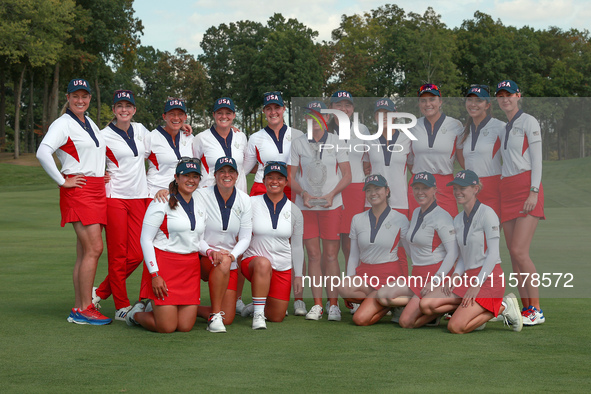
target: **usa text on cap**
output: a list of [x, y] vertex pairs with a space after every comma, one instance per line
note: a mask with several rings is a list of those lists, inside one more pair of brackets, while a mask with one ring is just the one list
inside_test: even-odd
[[114, 92], [113, 101], [113, 105], [121, 101], [127, 101], [131, 103], [131, 104], [135, 106], [135, 101], [133, 92], [129, 90], [118, 90]]
[[451, 186], [455, 184], [462, 186], [471, 186], [479, 184], [479, 179], [478, 175], [474, 172], [470, 170], [462, 170], [457, 173], [453, 181], [449, 182], [446, 186]]
[[328, 108], [326, 104], [324, 102], [317, 100], [316, 101], [312, 101], [307, 104], [307, 108], [319, 111], [321, 109], [326, 109]]
[[419, 172], [413, 176], [413, 181], [411, 185], [412, 186], [413, 186], [418, 183], [421, 183], [426, 185], [429, 187], [435, 187], [436, 185], [436, 181], [434, 175], [428, 172]]
[[233, 112], [235, 112], [235, 105], [232, 99], [227, 97], [223, 97], [216, 100], [214, 104], [213, 112], [215, 112], [222, 108], [227, 108], [231, 110]]
[[271, 162], [267, 162], [264, 169], [264, 176], [265, 176], [272, 172], [277, 172], [286, 177], [287, 179], [287, 167], [286, 163], [277, 161], [273, 161]]
[[504, 90], [510, 93], [510, 94], [519, 93], [520, 91], [519, 87], [518, 86], [515, 81], [509, 80], [505, 80], [498, 83], [496, 90], [497, 95], [500, 91]]
[[368, 175], [365, 179], [364, 185], [362, 190], [365, 191], [369, 185], [374, 185], [380, 187], [388, 187], [388, 185], [387, 181], [382, 175], [378, 174], [370, 174], [372, 175]]
[[268, 92], [264, 94], [263, 107], [265, 107], [268, 105], [272, 104], [276, 104], [282, 107], [284, 106], [284, 102], [283, 100], [280, 92]]
[[342, 90], [340, 90], [336, 92], [331, 96], [330, 101], [332, 103], [337, 103], [344, 100], [350, 101], [352, 103], [354, 102], [353, 97], [348, 91]]
[[73, 79], [68, 83], [67, 93], [71, 93], [80, 90], [84, 90], [88, 92], [89, 93], [91, 93], [89, 82], [83, 79]]
[[164, 113], [166, 113], [172, 110], [173, 109], [180, 109], [184, 112], [186, 113], [186, 106], [184, 100], [177, 98], [172, 98], [174, 99], [170, 99], [166, 102], [165, 107]]
[[189, 160], [185, 161], [182, 158], [176, 168], [176, 174], [178, 175], [183, 174], [187, 174], [193, 172], [197, 173], [201, 176], [201, 163], [199, 159], [195, 158], [185, 158]]
[[376, 101], [374, 108], [374, 113], [382, 109], [384, 109], [388, 111], [389, 112], [396, 112], [396, 107], [394, 103], [388, 98], [384, 98]]
[[490, 98], [490, 93], [489, 95], [488, 87], [484, 85], [474, 85], [469, 88], [466, 94], [466, 98], [470, 95], [474, 95], [480, 98], [484, 98], [485, 99]]
[[224, 156], [225, 157], [221, 157], [216, 161], [215, 168], [215, 172], [226, 166], [228, 166], [232, 168], [237, 171], [237, 167], [236, 162], [232, 157]]

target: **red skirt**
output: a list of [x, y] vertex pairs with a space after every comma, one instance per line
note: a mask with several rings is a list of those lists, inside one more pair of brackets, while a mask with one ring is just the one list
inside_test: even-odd
[[355, 275], [364, 279], [364, 285], [377, 290], [384, 286], [386, 286], [388, 282], [388, 278], [397, 278], [404, 275], [404, 270], [400, 261], [392, 261], [394, 262], [389, 262], [377, 264], [368, 264], [361, 262], [359, 266], [356, 268]]
[[421, 294], [420, 294], [425, 285], [430, 279], [439, 269], [442, 263], [443, 262], [438, 263], [424, 266], [412, 266], [412, 274], [408, 282], [408, 287], [417, 297], [422, 298]]
[[479, 179], [483, 186], [482, 190], [478, 194], [478, 200], [482, 203], [492, 208], [500, 219], [501, 211], [501, 196], [500, 192], [501, 176], [499, 175], [494, 175], [496, 176], [482, 177]]
[[[523, 206], [530, 193], [531, 175], [531, 171], [527, 171], [514, 176], [501, 178], [501, 223], [503, 223], [521, 217], [525, 217], [528, 215], [523, 212]], [[529, 215], [545, 220], [544, 209], [544, 195], [542, 183], [540, 184], [538, 196], [538, 201], [533, 211], [530, 212]]]
[[155, 248], [156, 259], [158, 263], [159, 273], [166, 283], [169, 295], [162, 300], [156, 299], [152, 287], [152, 277], [144, 264], [140, 294], [140, 298], [147, 298], [153, 300], [156, 305], [200, 305], [200, 272], [199, 253], [183, 254], [174, 253], [165, 251]]
[[366, 198], [364, 190], [363, 192], [364, 183], [351, 183], [341, 192], [343, 207], [343, 212], [341, 220], [340, 229], [341, 234], [350, 234], [350, 228], [353, 216], [357, 214], [365, 211], [365, 206]]
[[[105, 187], [104, 177], [91, 177], [85, 176], [86, 184], [81, 188], [76, 187], [72, 188], [68, 188], [60, 187], [60, 199], [61, 223], [61, 227], [64, 227], [66, 223], [76, 222], [80, 222], [84, 225], [99, 224], [107, 225], [107, 201]], [[66, 179], [75, 175], [65, 175]]]
[[[497, 316], [505, 293], [504, 280], [500, 277], [504, 275], [500, 264], [496, 264], [492, 274], [492, 278], [486, 278], [480, 289], [479, 293], [475, 300], [480, 306], [493, 313], [495, 317]], [[465, 278], [462, 274], [462, 279], [461, 286], [454, 288], [453, 293], [462, 299], [470, 287], [470, 278], [477, 277], [482, 269], [480, 268], [474, 268], [465, 272]]]

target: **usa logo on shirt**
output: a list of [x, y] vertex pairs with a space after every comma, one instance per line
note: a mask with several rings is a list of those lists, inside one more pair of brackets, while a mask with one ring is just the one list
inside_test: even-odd
[[81, 86], [88, 87], [88, 86], [85, 80], [74, 80], [73, 83], [74, 86]]

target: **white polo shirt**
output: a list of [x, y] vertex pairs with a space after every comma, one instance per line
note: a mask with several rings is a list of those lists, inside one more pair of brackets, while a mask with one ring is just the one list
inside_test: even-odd
[[473, 171], [480, 177], [487, 177], [501, 174], [501, 142], [505, 129], [505, 123], [495, 118], [486, 117], [477, 128], [472, 123], [470, 132], [463, 143], [461, 135], [458, 139], [457, 148], [462, 150], [465, 162], [465, 168]]
[[[301, 237], [303, 234], [303, 216], [299, 208], [285, 197], [277, 205], [277, 212], [275, 212], [275, 207], [266, 194], [251, 197], [253, 220], [253, 236], [249, 247], [244, 254], [244, 258], [256, 256], [266, 257], [271, 263], [273, 269], [277, 271], [285, 271], [292, 268], [292, 257], [290, 241], [290, 237]], [[297, 275], [298, 268], [294, 267]]]
[[421, 210], [420, 207], [415, 209], [412, 216], [406, 238], [409, 244], [411, 257], [413, 266], [426, 266], [436, 264], [442, 261], [446, 255], [446, 251], [443, 245], [444, 243], [455, 240], [455, 232], [453, 220], [450, 214], [439, 206], [430, 206], [425, 215], [420, 215]]
[[214, 125], [211, 128], [203, 131], [195, 136], [192, 143], [193, 155], [201, 160], [202, 166], [202, 178], [198, 188], [210, 187], [216, 184], [214, 175], [216, 162], [220, 157], [229, 156], [235, 159], [238, 170], [238, 178], [236, 183], [236, 187], [243, 192], [247, 192], [247, 186], [246, 175], [243, 166], [245, 153], [247, 145], [247, 138], [245, 134], [241, 132], [230, 131], [226, 141], [216, 131]]
[[408, 220], [405, 216], [394, 210], [387, 208], [378, 219], [376, 218], [370, 210], [357, 214], [352, 218], [350, 237], [352, 242], [356, 242], [359, 250], [359, 258], [356, 262], [349, 259], [347, 266], [347, 275], [351, 276], [355, 275], [355, 270], [361, 261], [366, 264], [378, 264], [396, 261], [398, 260], [398, 249], [401, 245], [400, 240], [406, 238], [409, 224]]
[[503, 160], [502, 171], [502, 177], [508, 177], [520, 174], [524, 172], [532, 170], [532, 162], [530, 152], [530, 145], [536, 143], [542, 143], [540, 124], [533, 116], [519, 111], [517, 115], [519, 115], [514, 121], [507, 124], [506, 127], [510, 131], [504, 130], [501, 141], [501, 152]]
[[411, 140], [403, 133], [397, 130], [393, 135], [392, 141], [388, 141], [382, 136], [377, 140], [371, 142], [371, 147], [366, 156], [371, 164], [371, 174], [381, 174], [387, 180], [391, 193], [389, 204], [392, 208], [403, 209], [408, 209], [408, 200], [407, 191], [408, 187], [407, 176], [407, 160], [411, 147]]
[[[236, 188], [234, 193], [226, 203], [217, 190], [217, 186], [213, 186], [206, 188], [197, 190], [194, 194], [200, 194], [204, 203], [203, 207], [207, 214], [205, 234], [205, 240], [215, 252], [223, 249], [227, 250], [236, 258], [245, 252], [249, 245], [252, 235], [252, 213], [250, 197], [247, 194]], [[237, 269], [237, 264], [235, 260], [232, 264], [231, 269]]]
[[[342, 149], [344, 145], [335, 134], [325, 132], [321, 139], [317, 143], [308, 141], [307, 135], [303, 135], [292, 142], [291, 148], [291, 165], [298, 167], [297, 173], [291, 175], [296, 177], [303, 190], [307, 191], [311, 194], [312, 189], [307, 178], [307, 173], [310, 164], [315, 162], [317, 157], [326, 166], [326, 181], [321, 189], [320, 195], [324, 195], [333, 190], [343, 177], [337, 164], [349, 161], [349, 157], [345, 149]], [[302, 196], [297, 194], [295, 204], [302, 210], [323, 210], [334, 209], [342, 206], [342, 198], [340, 193], [333, 198], [333, 203], [331, 208], [315, 207], [311, 209], [304, 206]], [[313, 149], [315, 146], [317, 150]]]
[[[68, 111], [53, 122], [49, 128], [41, 143], [50, 147], [53, 152], [55, 152], [61, 164], [60, 172], [65, 175], [71, 175], [80, 174], [91, 177], [102, 177], [105, 173], [105, 160], [106, 144], [104, 139], [95, 123], [89, 118], [85, 116], [86, 122], [83, 127], [80, 121], [72, 114]], [[92, 131], [94, 139], [85, 127]]]
[[301, 131], [293, 129], [284, 125], [279, 134], [279, 138], [276, 139], [275, 132], [267, 126], [250, 136], [245, 156], [244, 167], [245, 172], [249, 173], [256, 164], [259, 164], [255, 177], [254, 182], [262, 184], [264, 172], [264, 165], [269, 161], [278, 161], [285, 162], [288, 166], [290, 163], [290, 151], [291, 143], [295, 134], [301, 135]]
[[458, 120], [442, 114], [439, 120], [436, 122], [433, 133], [427, 131], [431, 127], [427, 127], [428, 121], [425, 117], [418, 118], [416, 126], [409, 130], [418, 139], [412, 142], [412, 150], [408, 162], [413, 165], [412, 170], [414, 174], [425, 171], [429, 172], [433, 174], [446, 175], [453, 174], [455, 156], [456, 144], [463, 131], [463, 126]]
[[111, 123], [100, 132], [106, 141], [107, 170], [110, 176], [110, 182], [105, 184], [106, 194], [108, 198], [131, 199], [139, 199], [148, 198], [148, 192], [146, 176], [145, 163], [148, 153], [146, 147], [146, 139], [149, 132], [142, 124], [138, 123], [132, 122], [129, 129], [124, 131], [120, 129], [115, 125]]
[[149, 197], [153, 197], [160, 189], [168, 189], [170, 182], [174, 181], [174, 176], [177, 164], [180, 158], [184, 156], [189, 157], [193, 157], [192, 145], [193, 135], [187, 136], [180, 130], [173, 142], [172, 137], [160, 126], [149, 133], [147, 148], [149, 150], [147, 180]]

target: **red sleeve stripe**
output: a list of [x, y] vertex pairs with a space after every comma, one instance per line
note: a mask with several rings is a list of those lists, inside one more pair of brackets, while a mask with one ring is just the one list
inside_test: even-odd
[[114, 154], [110, 148], [108, 146], [106, 149], [106, 154], [107, 158], [119, 168], [119, 165], [117, 160]]
[[165, 213], [163, 221], [160, 227], [160, 230], [164, 233], [168, 240], [169, 237], [169, 234], [167, 224], [167, 216]]
[[156, 170], [160, 170], [159, 169], [158, 161], [154, 152], [150, 152], [148, 159], [156, 168]]
[[78, 162], [80, 162], [79, 156], [75, 145], [70, 137], [68, 137], [67, 143], [63, 145], [58, 149], [60, 149], [71, 156]]

